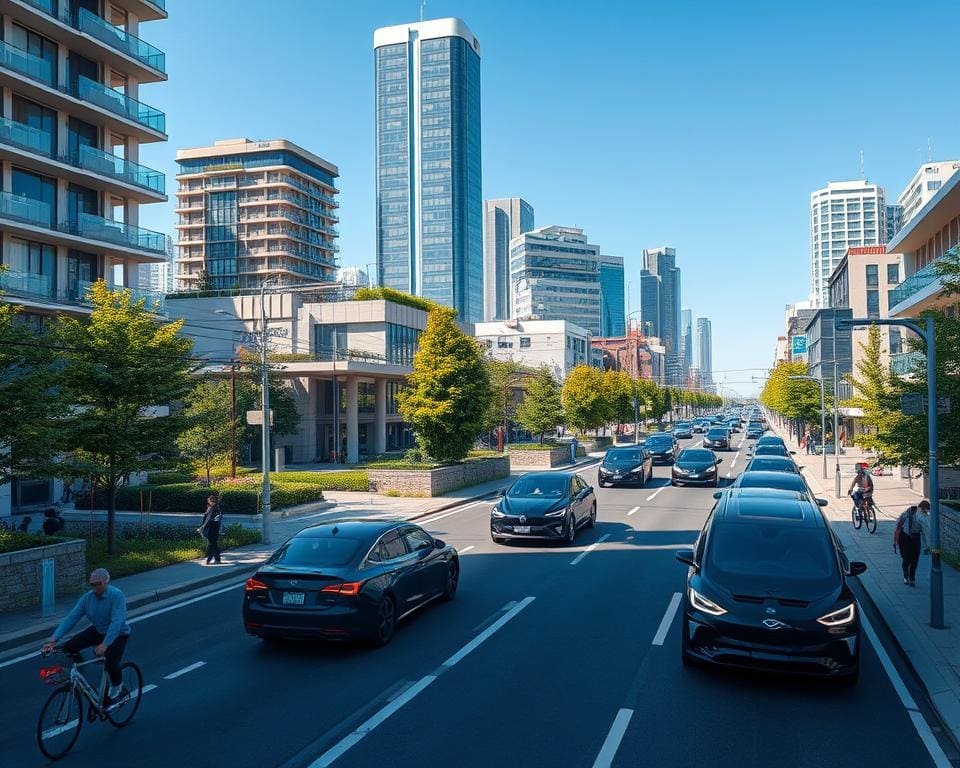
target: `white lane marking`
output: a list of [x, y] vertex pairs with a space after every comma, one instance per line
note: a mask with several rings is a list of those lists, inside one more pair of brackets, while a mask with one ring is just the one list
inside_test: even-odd
[[576, 565], [591, 552], [598, 547], [601, 543], [610, 538], [610, 534], [605, 534], [596, 542], [590, 545], [569, 564]]
[[730, 465], [731, 471], [734, 466], [735, 466], [736, 462], [740, 456], [740, 451], [738, 450], [733, 459]]
[[164, 677], [165, 680], [172, 680], [183, 675], [188, 673], [205, 665], [205, 661], [200, 661], [187, 666]]
[[47, 729], [42, 732], [42, 739], [48, 739], [54, 737], [79, 726], [79, 719], [75, 719], [61, 725]]
[[934, 763], [937, 768], [950, 768], [951, 763], [933, 734], [928, 724], [918, 710], [916, 703], [875, 632], [870, 621], [861, 611], [860, 617], [862, 626], [903, 705], [908, 712], [916, 730], [927, 749]]
[[609, 732], [594, 763], [592, 768], [609, 768], [624, 736], [634, 712], [630, 709], [619, 709]]
[[628, 511], [627, 516], [631, 516], [640, 510], [640, 507], [635, 507]]
[[304, 520], [313, 519], [318, 517], [325, 516], [333, 514], [341, 514], [345, 511], [338, 507], [333, 507], [335, 508], [304, 516], [300, 516], [295, 519], [300, 520]]
[[475, 502], [462, 506], [447, 512], [442, 513], [417, 522], [421, 525], [426, 525], [447, 517], [451, 516], [472, 507], [484, 504], [488, 504], [492, 506], [495, 502], [492, 500], [481, 501]]
[[668, 486], [663, 486], [660, 488], [648, 497], [647, 497], [646, 501], [651, 501]]
[[662, 646], [672, 624], [683, 595], [678, 592], [674, 593], [658, 628], [657, 632], [652, 641], [652, 645], [658, 646]]
[[[426, 675], [396, 698], [391, 701], [366, 721], [311, 763], [309, 768], [327, 768], [361, 740], [423, 691], [437, 679], [437, 675]], [[456, 664], [509, 621], [534, 600], [534, 596], [529, 596], [517, 604], [494, 624], [448, 659], [443, 666], [449, 668]]]
[[464, 658], [495, 633], [536, 599], [532, 596], [528, 596], [514, 606], [503, 616], [444, 662], [442, 666], [446, 668], [451, 668]]
[[703, 439], [700, 440], [691, 447], [697, 448], [703, 445]]
[[470, 545], [468, 546], [463, 548], [459, 550], [458, 549], [458, 554], [462, 554], [471, 550], [475, 549], [475, 545]]
[[40, 656], [40, 651], [36, 651], [29, 653], [0, 663], [0, 668], [8, 666], [36, 657]]
[[[149, 684], [143, 686], [141, 690], [141, 695], [157, 689], [159, 687], [155, 684]], [[132, 698], [136, 698], [137, 693], [132, 694]]]

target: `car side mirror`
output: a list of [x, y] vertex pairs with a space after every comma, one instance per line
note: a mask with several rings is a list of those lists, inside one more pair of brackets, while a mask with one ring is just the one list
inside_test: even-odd
[[506, 496], [506, 492], [507, 490], [508, 489], [504, 488], [499, 490], [498, 496], [502, 497]]
[[853, 576], [858, 576], [862, 574], [867, 571], [867, 567], [866, 563], [859, 561], [852, 561], [849, 565], [848, 575]]
[[718, 464], [722, 463], [723, 460], [722, 457], [717, 457], [716, 460], [716, 464]]
[[796, 455], [796, 451], [790, 450], [790, 454], [792, 455]]
[[818, 506], [823, 507], [829, 506], [828, 505], [828, 500], [820, 498], [817, 498], [817, 502]]
[[682, 549], [675, 552], [675, 558], [680, 562], [692, 567], [696, 568], [698, 567], [694, 558], [694, 553], [692, 549]]
[[713, 493], [713, 498], [718, 500], [722, 497], [722, 492], [718, 491]]

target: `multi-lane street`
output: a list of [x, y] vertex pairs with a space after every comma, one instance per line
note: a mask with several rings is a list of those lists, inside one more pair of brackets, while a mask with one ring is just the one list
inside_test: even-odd
[[[658, 466], [647, 488], [598, 488], [595, 464], [580, 471], [596, 490], [600, 517], [596, 528], [580, 532], [574, 546], [492, 544], [489, 535], [489, 503], [472, 504], [418, 521], [461, 553], [461, 589], [453, 602], [433, 605], [400, 626], [391, 644], [384, 648], [287, 642], [268, 645], [245, 635], [240, 620], [242, 581], [186, 605], [143, 613], [136, 619], [126, 655], [141, 664], [148, 689], [136, 719], [126, 730], [87, 724], [65, 764], [80, 766], [426, 766], [818, 766], [928, 766], [934, 763], [873, 645], [865, 643], [860, 684], [849, 688], [818, 681], [681, 667], [676, 613], [686, 573], [673, 551], [693, 542], [712, 505], [713, 489], [669, 487], [669, 467]], [[0, 729], [0, 764], [19, 768], [44, 764], [35, 744], [36, 717], [47, 691], [36, 675], [41, 661], [31, 658], [0, 667], [0, 689], [7, 704], [6, 726]], [[733, 451], [722, 454], [721, 476], [733, 478], [745, 465], [747, 443], [737, 434]]]

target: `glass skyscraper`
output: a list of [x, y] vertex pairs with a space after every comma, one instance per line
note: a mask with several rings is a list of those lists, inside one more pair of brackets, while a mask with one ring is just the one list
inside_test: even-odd
[[534, 229], [534, 208], [520, 197], [485, 201], [483, 286], [484, 284], [484, 318], [489, 321], [509, 319], [512, 312], [510, 274], [510, 240]]
[[483, 318], [483, 205], [481, 189], [480, 82], [479, 41], [460, 19], [448, 18], [381, 28], [375, 31], [377, 194], [377, 250], [378, 284], [423, 297], [457, 309], [462, 320], [476, 322]]
[[623, 257], [616, 256], [600, 255], [601, 321], [601, 337], [608, 337], [624, 336], [626, 334], [625, 315], [624, 263]]

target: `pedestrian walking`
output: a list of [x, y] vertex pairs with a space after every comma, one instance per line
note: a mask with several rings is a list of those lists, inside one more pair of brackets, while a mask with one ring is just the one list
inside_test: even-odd
[[212, 560], [216, 565], [221, 563], [221, 555], [219, 545], [219, 538], [222, 520], [222, 510], [219, 504], [219, 494], [215, 492], [207, 498], [207, 507], [199, 531], [207, 540], [206, 557], [206, 564], [210, 565]]
[[924, 499], [917, 505], [912, 505], [899, 516], [894, 533], [894, 551], [899, 551], [902, 560], [903, 580], [905, 585], [914, 586], [917, 567], [921, 551], [929, 553], [928, 534], [930, 502]]

